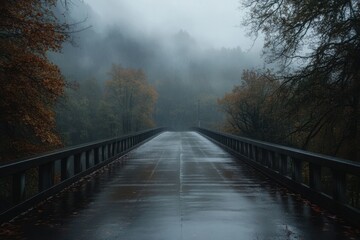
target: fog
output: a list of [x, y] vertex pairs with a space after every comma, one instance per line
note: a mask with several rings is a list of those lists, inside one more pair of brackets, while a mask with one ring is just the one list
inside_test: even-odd
[[76, 81], [82, 87], [84, 81], [95, 79], [99, 82], [101, 87], [105, 81], [110, 79], [108, 73], [113, 63], [128, 68], [140, 69], [144, 71], [149, 82], [154, 85], [159, 95], [154, 116], [157, 125], [182, 129], [199, 124], [199, 119], [202, 126], [215, 127], [221, 126], [222, 114], [218, 111], [217, 100], [232, 89], [234, 85], [239, 84], [242, 70], [252, 68], [262, 68], [264, 64], [260, 56], [262, 42], [251, 38], [247, 36], [247, 31], [241, 24], [244, 13], [239, 8], [240, 3], [236, 0], [222, 1], [209, 0], [191, 1], [160, 0], [148, 1], [143, 0], [131, 1], [120, 0], [102, 1], [89, 0], [87, 1], [73, 1], [69, 11], [65, 13], [69, 22], [75, 23], [71, 42], [65, 43], [61, 54], [51, 54], [51, 58], [61, 69], [63, 74], [69, 82]]

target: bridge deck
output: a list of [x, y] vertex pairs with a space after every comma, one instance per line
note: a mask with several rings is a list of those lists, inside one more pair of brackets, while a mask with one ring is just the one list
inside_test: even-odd
[[116, 164], [70, 188], [0, 229], [0, 238], [17, 239], [26, 236], [26, 239], [142, 239], [194, 239], [198, 240], [225, 239], [351, 239], [348, 235], [352, 230], [330, 215], [320, 212], [318, 208], [307, 203], [297, 196], [288, 192], [257, 173], [251, 168], [237, 161], [223, 150], [198, 134], [191, 132], [165, 132], [129, 154], [128, 159], [124, 165]]

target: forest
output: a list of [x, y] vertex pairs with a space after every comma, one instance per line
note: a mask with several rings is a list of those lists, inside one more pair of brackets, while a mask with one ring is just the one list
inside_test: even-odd
[[248, 0], [242, 3], [247, 12], [242, 24], [253, 37], [263, 39], [262, 57], [246, 49], [239, 40], [238, 46], [208, 47], [185, 29], [174, 29], [167, 35], [146, 34], [125, 21], [100, 27], [95, 9], [84, 1], [73, 3], [55, 0], [31, 1], [4, 1], [0, 8], [0, 75], [1, 79], [0, 122], [0, 161], [12, 160], [60, 148], [118, 136], [158, 126], [164, 126], [174, 130], [187, 130], [194, 125], [251, 138], [359, 161], [360, 147], [360, 100], [359, 68], [360, 58], [359, 15], [360, 7], [357, 1], [263, 1]]
[[246, 136], [271, 142], [275, 142], [329, 155], [337, 156], [347, 159], [358, 161], [360, 150], [360, 132], [359, 109], [360, 86], [359, 82], [360, 72], [358, 66], [360, 62], [359, 11], [359, 1], [287, 1], [281, 2], [272, 0], [260, 4], [256, 1], [245, 1], [244, 6], [250, 9], [247, 23], [254, 35], [261, 32], [265, 35], [264, 46], [264, 53], [268, 62], [279, 62], [280, 69], [276, 72], [264, 71], [244, 71], [242, 78], [242, 83], [233, 88], [232, 92], [225, 95], [219, 102], [227, 116], [226, 129], [230, 132], [235, 132]]

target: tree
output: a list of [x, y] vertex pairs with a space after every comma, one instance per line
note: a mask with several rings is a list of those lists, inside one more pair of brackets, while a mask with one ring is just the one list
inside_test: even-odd
[[289, 109], [293, 110], [293, 114], [298, 114], [306, 109], [308, 117], [304, 117], [303, 123], [299, 125], [299, 130], [306, 130], [307, 134], [305, 147], [311, 145], [311, 140], [326, 141], [330, 133], [334, 138], [332, 142], [336, 142], [332, 153], [354, 160], [358, 159], [360, 142], [359, 138], [360, 124], [359, 118], [360, 72], [360, 2], [352, 0], [311, 0], [307, 1], [293, 0], [280, 1], [276, 0], [261, 1], [257, 0], [247, 0], [245, 4], [250, 10], [249, 16], [246, 20], [248, 25], [252, 27], [252, 32], [256, 34], [261, 31], [265, 34], [265, 53], [268, 57], [269, 62], [282, 62], [283, 70], [279, 75], [283, 87], [288, 93], [289, 105]]
[[112, 137], [113, 135], [109, 134], [108, 128], [107, 117], [109, 113], [104, 102], [103, 86], [95, 79], [87, 79], [78, 83], [78, 86], [67, 90], [64, 95], [58, 103], [56, 109], [56, 120], [57, 130], [60, 134], [65, 145], [70, 145], [79, 144]]
[[69, 26], [65, 23], [60, 23], [52, 12], [56, 7], [56, 0], [48, 0], [40, 1], [32, 0], [26, 1], [18, 0], [10, 1], [6, 0], [1, 2], [0, 9], [0, 77], [1, 81], [0, 92], [0, 131], [1, 135], [0, 146], [0, 160], [19, 157], [24, 155], [36, 153], [61, 144], [61, 140], [55, 131], [55, 116], [53, 108], [56, 101], [64, 93], [65, 82], [57, 66], [50, 62], [47, 57], [48, 51], [59, 51], [63, 42], [68, 38], [66, 31]]
[[154, 108], [157, 97], [157, 92], [152, 86], [147, 83], [145, 74], [140, 70], [136, 70], [129, 68], [124, 68], [114, 64], [110, 72], [111, 80], [108, 81], [106, 85], [107, 96], [105, 101], [112, 107], [113, 120], [112, 124], [115, 132], [118, 134], [127, 133], [154, 126], [153, 117]]
[[263, 73], [252, 70], [244, 70], [242, 77], [242, 83], [239, 85], [234, 87], [231, 93], [227, 93], [223, 98], [218, 100], [218, 102], [221, 108], [226, 114], [225, 131], [256, 139], [280, 143], [285, 143], [288, 130], [289, 129], [283, 119], [280, 105], [275, 97], [275, 93], [279, 86], [278, 82], [274, 80], [269, 71]]

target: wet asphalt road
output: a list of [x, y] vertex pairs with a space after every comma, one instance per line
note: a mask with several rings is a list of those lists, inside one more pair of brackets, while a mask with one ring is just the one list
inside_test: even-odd
[[223, 150], [195, 132], [165, 132], [129, 154], [125, 163], [116, 162], [111, 166], [56, 196], [11, 223], [0, 228], [0, 239], [52, 239], [61, 240], [65, 239], [104, 240], [120, 239], [173, 240], [251, 239], [255, 240], [272, 239], [356, 239], [352, 229], [335, 217], [304, 201], [298, 196], [287, 191], [256, 172], [251, 168], [235, 159]]

